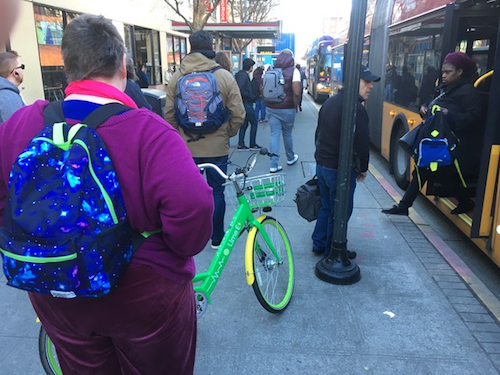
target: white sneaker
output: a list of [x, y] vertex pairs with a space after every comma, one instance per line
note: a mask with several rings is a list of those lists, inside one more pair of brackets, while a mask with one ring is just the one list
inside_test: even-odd
[[297, 162], [299, 158], [297, 154], [294, 154], [294, 156], [292, 160], [287, 161], [288, 166], [289, 165], [292, 165], [296, 163]]
[[271, 166], [270, 171], [270, 173], [275, 173], [281, 171], [283, 169], [282, 166], [278, 166], [277, 168], [272, 168]]

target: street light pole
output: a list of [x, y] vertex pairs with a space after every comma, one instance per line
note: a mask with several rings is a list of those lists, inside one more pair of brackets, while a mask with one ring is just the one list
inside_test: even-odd
[[333, 236], [329, 255], [317, 263], [315, 272], [317, 277], [324, 281], [335, 284], [352, 284], [362, 279], [359, 267], [348, 258], [347, 247], [347, 224], [349, 216], [354, 137], [359, 91], [360, 69], [363, 46], [367, 0], [352, 0], [352, 4], [347, 52], [344, 63], [345, 69], [344, 91], [338, 173], [336, 199], [334, 205], [334, 213]]

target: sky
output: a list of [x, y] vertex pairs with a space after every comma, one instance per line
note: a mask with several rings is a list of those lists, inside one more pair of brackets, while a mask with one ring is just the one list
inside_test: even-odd
[[311, 44], [313, 40], [323, 35], [322, 28], [324, 18], [339, 16], [349, 17], [349, 12], [351, 4], [351, 0], [281, 0], [280, 6], [275, 9], [274, 14], [277, 20], [282, 20], [282, 31], [286, 33], [295, 33], [296, 47], [296, 56], [299, 57], [305, 54], [307, 46]]

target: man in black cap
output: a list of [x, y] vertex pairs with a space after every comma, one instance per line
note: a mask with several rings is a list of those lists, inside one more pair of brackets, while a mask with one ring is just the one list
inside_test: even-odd
[[[338, 94], [328, 99], [322, 106], [319, 113], [318, 124], [315, 135], [316, 150], [315, 154], [316, 164], [316, 172], [319, 183], [322, 206], [319, 212], [315, 228], [312, 236], [314, 253], [327, 256], [330, 250], [333, 233], [334, 208], [336, 193], [339, 158], [341, 125], [344, 94], [342, 88]], [[375, 82], [381, 78], [373, 74], [368, 67], [360, 65], [360, 74], [359, 95], [357, 107], [354, 146], [352, 158], [352, 167], [349, 218], [352, 213], [353, 205], [353, 200], [356, 183], [364, 181], [368, 170], [369, 152], [369, 121], [367, 112], [362, 102], [367, 100]], [[354, 259], [357, 254], [353, 251], [348, 251], [349, 258]]]
[[[201, 30], [193, 33], [189, 38], [191, 50], [180, 63], [180, 67], [172, 76], [167, 87], [167, 97], [165, 109], [165, 119], [178, 130], [188, 147], [196, 163], [212, 163], [217, 165], [227, 174], [227, 168], [229, 151], [229, 138], [236, 135], [245, 117], [245, 111], [238, 86], [232, 74], [224, 69], [214, 69], [220, 67], [213, 59], [216, 53], [213, 49], [213, 38], [208, 32]], [[192, 137], [184, 132], [175, 119], [174, 103], [177, 92], [177, 82], [181, 76], [195, 72], [205, 72], [212, 70], [218, 85], [223, 104], [230, 116], [229, 120], [220, 126], [215, 132], [203, 135], [203, 137], [191, 142]], [[224, 221], [225, 209], [224, 188], [223, 184], [225, 180], [213, 169], [206, 169], [207, 183], [212, 187], [214, 199], [213, 231], [212, 236], [212, 248], [217, 250], [224, 235]]]

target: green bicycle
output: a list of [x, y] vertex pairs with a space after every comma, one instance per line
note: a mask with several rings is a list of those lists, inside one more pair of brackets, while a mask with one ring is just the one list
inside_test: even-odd
[[[211, 294], [214, 290], [231, 253], [238, 239], [244, 231], [248, 232], [245, 249], [245, 274], [248, 285], [252, 286], [259, 303], [268, 311], [272, 313], [282, 312], [289, 304], [292, 296], [294, 284], [294, 266], [290, 241], [281, 223], [271, 216], [267, 216], [265, 212], [270, 212], [272, 206], [283, 201], [285, 194], [285, 187], [284, 174], [270, 174], [248, 178], [249, 174], [255, 165], [259, 154], [258, 151], [249, 157], [245, 166], [237, 168], [234, 173], [228, 176], [216, 165], [208, 163], [198, 165], [199, 169], [214, 168], [223, 178], [227, 179], [226, 189], [236, 196], [238, 204], [234, 215], [217, 251], [214, 256], [207, 271], [196, 274], [193, 280], [198, 318], [202, 317], [211, 301]], [[63, 375], [57, 363], [56, 350], [42, 326], [39, 335], [39, 351], [42, 364], [47, 374]], [[260, 153], [267, 154], [267, 150], [263, 149]]]

